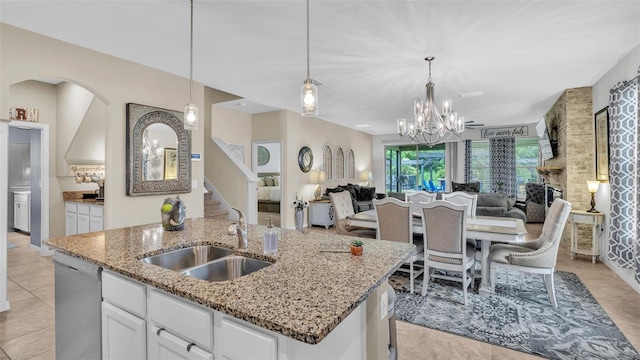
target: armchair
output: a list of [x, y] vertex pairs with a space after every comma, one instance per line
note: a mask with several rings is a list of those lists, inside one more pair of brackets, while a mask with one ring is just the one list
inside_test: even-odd
[[552, 204], [543, 226], [541, 234], [539, 238], [521, 245], [497, 244], [492, 246], [489, 254], [490, 266], [490, 280], [492, 292], [495, 290], [496, 272], [499, 268], [542, 274], [544, 280], [551, 305], [557, 309], [554, 284], [554, 272], [559, 245], [571, 208], [571, 203], [561, 199], [556, 199]]

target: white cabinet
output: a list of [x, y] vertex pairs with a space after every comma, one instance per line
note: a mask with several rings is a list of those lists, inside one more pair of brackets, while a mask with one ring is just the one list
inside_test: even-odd
[[151, 326], [148, 341], [150, 359], [213, 359], [213, 312], [210, 310], [168, 294], [152, 289], [149, 294], [149, 317]]
[[328, 200], [319, 200], [315, 201], [311, 201], [309, 209], [309, 221], [310, 225], [318, 225], [323, 226], [328, 229], [331, 226], [335, 224], [335, 221], [333, 209], [331, 202]]
[[21, 230], [25, 232], [30, 232], [30, 192], [14, 192], [14, 222], [13, 227], [18, 230]]
[[102, 357], [104, 360], [115, 359], [146, 359], [146, 322], [143, 320], [121, 309], [103, 301], [102, 306]]
[[146, 286], [142, 284], [125, 278], [107, 271], [102, 272], [102, 292], [103, 296], [102, 309], [102, 356], [103, 360], [136, 359], [147, 359], [147, 354], [146, 299]]
[[[220, 340], [218, 345], [221, 357], [224, 359], [234, 360], [239, 359], [270, 359], [275, 360], [278, 358], [277, 345], [277, 337], [267, 333], [243, 324], [236, 320], [226, 317], [221, 320], [220, 331]], [[251, 344], [251, 346], [246, 346], [246, 344]]]
[[[578, 210], [573, 210], [570, 214], [572, 224], [571, 243], [571, 259], [573, 260], [576, 254], [588, 255], [592, 257], [592, 263], [595, 264], [600, 254], [600, 249], [599, 240], [603, 232], [602, 225], [604, 221], [604, 214], [599, 212], [595, 213]], [[590, 249], [579, 249], [578, 224], [587, 224], [592, 226], [591, 233], [592, 236]]]
[[104, 225], [103, 217], [104, 209], [103, 205], [85, 204], [83, 203], [67, 202], [65, 204], [65, 235], [72, 235], [104, 230]]

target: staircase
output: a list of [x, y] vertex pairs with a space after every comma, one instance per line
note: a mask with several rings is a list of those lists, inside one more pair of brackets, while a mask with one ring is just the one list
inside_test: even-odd
[[224, 210], [220, 208], [220, 201], [213, 199], [213, 194], [210, 192], [204, 194], [204, 218], [216, 218], [224, 220], [228, 219], [228, 211]]

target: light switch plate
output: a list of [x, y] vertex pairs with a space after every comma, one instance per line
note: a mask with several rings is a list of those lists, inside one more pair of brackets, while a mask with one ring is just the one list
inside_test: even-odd
[[388, 312], [388, 296], [387, 291], [384, 291], [381, 296], [380, 300], [380, 304], [381, 320], [384, 320]]

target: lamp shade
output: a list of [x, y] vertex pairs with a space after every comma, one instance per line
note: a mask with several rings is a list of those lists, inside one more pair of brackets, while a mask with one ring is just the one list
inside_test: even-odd
[[369, 179], [369, 175], [368, 171], [364, 171], [360, 173], [360, 181], [365, 182], [367, 182]]
[[588, 188], [589, 192], [594, 193], [596, 193], [598, 189], [600, 182], [598, 181], [586, 181], [587, 183]]
[[319, 171], [313, 171], [309, 172], [309, 183], [312, 184], [318, 184], [320, 181], [320, 176]]

